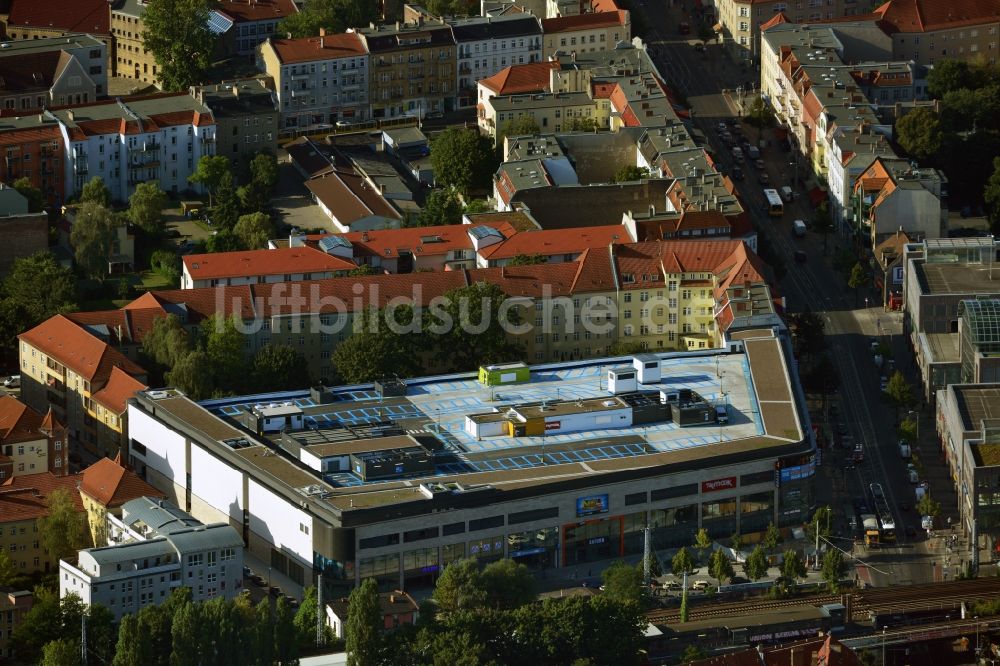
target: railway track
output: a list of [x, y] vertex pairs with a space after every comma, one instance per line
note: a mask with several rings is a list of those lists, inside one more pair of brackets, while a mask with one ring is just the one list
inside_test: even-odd
[[[910, 611], [956, 608], [964, 602], [970, 602], [996, 599], [1000, 594], [1000, 578], [986, 578], [961, 581], [952, 581], [921, 585], [866, 589], [853, 592], [852, 610], [856, 620], [866, 612], [885, 613], [902, 613]], [[820, 606], [825, 604], [840, 603], [843, 598], [839, 595], [819, 595], [810, 597], [713, 604], [692, 604], [689, 609], [688, 621], [692, 621], [750, 615], [799, 606]], [[681, 622], [678, 608], [652, 610], [647, 615], [648, 622], [655, 624], [675, 624]]]

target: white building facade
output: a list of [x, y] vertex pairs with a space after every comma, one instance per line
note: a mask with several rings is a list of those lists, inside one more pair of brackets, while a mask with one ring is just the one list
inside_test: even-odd
[[458, 106], [462, 108], [475, 107], [477, 100], [477, 82], [494, 74], [509, 66], [540, 61], [542, 56], [542, 25], [535, 16], [528, 14], [514, 14], [496, 18], [486, 17], [449, 20], [457, 44], [458, 92]]

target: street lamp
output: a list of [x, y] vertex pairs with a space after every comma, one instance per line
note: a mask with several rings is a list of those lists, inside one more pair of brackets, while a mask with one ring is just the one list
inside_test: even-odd
[[886, 666], [885, 642], [886, 632], [887, 627], [882, 627], [882, 666]]
[[980, 645], [979, 634], [980, 626], [978, 622], [978, 616], [973, 616], [976, 623], [976, 654], [978, 658], [980, 651]]

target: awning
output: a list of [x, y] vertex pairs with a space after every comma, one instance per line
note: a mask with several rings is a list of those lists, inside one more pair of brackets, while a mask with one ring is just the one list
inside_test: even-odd
[[808, 193], [809, 200], [813, 206], [818, 206], [827, 199], [827, 191], [823, 188], [818, 186], [811, 189]]
[[724, 32], [723, 31], [723, 26], [721, 22], [720, 22], [713, 25], [713, 30], [718, 33]]

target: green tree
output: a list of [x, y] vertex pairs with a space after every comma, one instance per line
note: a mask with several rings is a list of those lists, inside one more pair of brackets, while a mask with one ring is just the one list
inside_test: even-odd
[[195, 172], [188, 179], [191, 183], [204, 186], [209, 196], [209, 207], [213, 206], [213, 196], [223, 181], [225, 174], [229, 174], [231, 179], [230, 161], [224, 156], [216, 156], [204, 155], [199, 159]]
[[475, 609], [485, 605], [487, 600], [487, 592], [478, 563], [475, 559], [469, 558], [456, 561], [447, 565], [436, 583], [433, 596], [442, 614], [448, 615], [464, 610]]
[[945, 59], [935, 63], [927, 74], [928, 94], [933, 98], [938, 99], [942, 98], [951, 91], [976, 88], [983, 84], [982, 78], [976, 75], [970, 64], [964, 61]]
[[681, 576], [685, 574], [692, 574], [695, 569], [695, 563], [687, 547], [681, 547], [673, 557], [671, 562], [672, 566], [672, 573], [676, 576]]
[[165, 376], [168, 384], [178, 388], [193, 400], [200, 400], [213, 396], [214, 386], [212, 379], [206, 371], [210, 366], [211, 362], [207, 353], [200, 350], [194, 350], [180, 357]]
[[[663, 575], [663, 573], [660, 561], [655, 552], [651, 552], [648, 558], [650, 570], [650, 576], [653, 578], [658, 578]], [[645, 563], [645, 558], [637, 564], [637, 569], [644, 577]]]
[[20, 577], [14, 563], [6, 549], [0, 549], [0, 588], [15, 587], [15, 581], [19, 581]]
[[627, 165], [622, 167], [613, 175], [612, 180], [613, 183], [631, 182], [649, 178], [650, 174], [648, 169], [644, 167], [640, 167], [633, 165]]
[[240, 216], [233, 230], [234, 235], [238, 238], [243, 247], [248, 250], [261, 249], [267, 245], [268, 240], [276, 234], [270, 216], [265, 213], [257, 212]]
[[816, 538], [816, 530], [818, 523], [820, 536], [824, 538], [829, 538], [831, 532], [832, 510], [829, 506], [821, 506], [816, 509], [812, 518], [806, 526], [806, 532], [810, 542], [814, 542]]
[[12, 182], [12, 187], [16, 190], [28, 200], [28, 210], [30, 213], [41, 212], [44, 208], [46, 203], [44, 195], [40, 189], [33, 187], [31, 180], [27, 177], [22, 177]]
[[382, 643], [382, 618], [375, 579], [367, 578], [351, 592], [348, 603], [348, 616], [344, 628], [348, 666], [375, 666], [380, 663], [379, 655]]
[[184, 356], [190, 352], [192, 347], [189, 335], [178, 317], [171, 315], [156, 318], [142, 341], [142, 349], [145, 356], [159, 365], [166, 367], [172, 367]]
[[906, 380], [900, 371], [896, 370], [890, 377], [888, 381], [885, 393], [889, 400], [895, 408], [896, 421], [898, 424], [898, 419], [899, 409], [904, 409], [910, 407], [914, 401], [914, 397], [912, 387]]
[[152, 251], [150, 259], [150, 268], [155, 272], [170, 281], [171, 284], [176, 286], [179, 282], [181, 271], [181, 260], [175, 251], [161, 249]]
[[689, 611], [688, 604], [688, 591], [686, 586], [682, 590], [682, 596], [679, 611], [679, 619], [681, 623], [687, 623]]
[[898, 437], [911, 445], [916, 442], [918, 435], [918, 421], [912, 418], [908, 418], [899, 423], [897, 430]]
[[1000, 234], [1000, 157], [995, 157], [992, 164], [993, 168], [992, 172], [986, 184], [983, 194], [985, 203], [987, 205], [989, 218], [991, 222], [991, 228], [995, 234]]
[[775, 526], [773, 522], [770, 522], [767, 528], [762, 542], [765, 549], [769, 552], [773, 552], [783, 540], [779, 529]]
[[498, 163], [489, 139], [480, 135], [477, 130], [450, 127], [436, 137], [431, 144], [431, 161], [437, 183], [442, 186], [453, 187], [465, 196], [472, 190], [488, 188]]
[[505, 558], [489, 564], [483, 569], [481, 576], [482, 585], [486, 593], [487, 603], [490, 607], [500, 610], [512, 610], [536, 599], [535, 578], [525, 565], [516, 562], [509, 558]]
[[793, 336], [796, 351], [803, 355], [814, 355], [822, 353], [826, 349], [825, 328], [825, 322], [821, 316], [808, 309], [801, 313], [793, 314], [788, 317]]
[[40, 666], [77, 666], [80, 662], [80, 647], [78, 642], [65, 638], [60, 638], [45, 644], [42, 653], [42, 660], [39, 662]]
[[870, 278], [869, 273], [859, 261], [852, 267], [848, 282], [848, 287], [854, 290], [856, 307], [858, 302], [858, 290], [869, 284]]
[[768, 569], [768, 561], [767, 556], [762, 547], [757, 545], [743, 563], [743, 569], [748, 580], [755, 582], [766, 577]]
[[112, 203], [111, 193], [101, 176], [96, 176], [84, 184], [80, 193], [80, 203], [91, 203], [106, 208], [110, 208]]
[[944, 134], [940, 118], [936, 112], [930, 107], [918, 107], [905, 115], [896, 122], [895, 129], [899, 145], [911, 156], [920, 160], [926, 160], [936, 156], [943, 146]]
[[273, 190], [277, 186], [279, 179], [279, 172], [277, 159], [274, 155], [268, 152], [260, 152], [254, 156], [249, 165], [250, 173], [250, 182], [262, 187], [269, 196]]
[[257, 605], [254, 610], [255, 620], [255, 625], [253, 629], [253, 644], [254, 652], [257, 657], [257, 665], [262, 666], [269, 666], [273, 664], [275, 641], [273, 625], [273, 615], [270, 597], [264, 597]]
[[602, 572], [602, 580], [604, 588], [603, 593], [611, 599], [641, 604], [644, 599], [644, 590], [641, 570], [627, 564], [623, 561], [616, 561]]
[[[176, 590], [166, 604], [143, 606], [136, 615], [139, 641], [138, 652], [139, 664], [150, 666], [169, 666], [169, 659], [172, 649], [172, 623], [174, 614], [179, 607], [169, 602], [177, 594]], [[189, 591], [184, 597], [190, 599]], [[215, 630], [214, 626], [209, 631]]]
[[234, 227], [240, 218], [240, 202], [235, 187], [233, 174], [229, 171], [225, 171], [222, 175], [215, 191], [215, 204], [210, 211], [211, 221], [220, 230], [232, 230], [239, 241], [239, 236], [235, 234]]
[[310, 381], [310, 376], [308, 362], [298, 351], [287, 345], [273, 345], [269, 344], [260, 348], [254, 357], [251, 374], [253, 387], [260, 391], [279, 391], [290, 390], [307, 386]]
[[699, 561], [704, 557], [704, 552], [712, 548], [712, 540], [708, 534], [707, 529], [701, 528], [696, 533], [693, 546], [698, 552]]
[[682, 664], [706, 659], [708, 655], [706, 650], [702, 646], [693, 644], [686, 647], [680, 658], [680, 662]]
[[212, 253], [238, 251], [244, 249], [241, 243], [232, 230], [222, 227], [215, 234], [210, 236], [206, 243], [205, 252]]
[[118, 638], [113, 662], [113, 666], [146, 666], [143, 660], [142, 649], [143, 638], [140, 634], [139, 624], [137, 616], [132, 614], [125, 614], [120, 622]]
[[786, 592], [794, 587], [798, 579], [806, 577], [806, 567], [804, 562], [797, 551], [793, 550], [786, 550], [784, 554], [781, 569], [781, 589]]
[[932, 498], [929, 492], [925, 492], [916, 506], [917, 511], [923, 516], [930, 516], [937, 519], [941, 512], [941, 504]]
[[[275, 654], [279, 662], [283, 664], [297, 664], [298, 652], [298, 647], [296, 629], [294, 623], [294, 613], [286, 597], [282, 596], [278, 599], [275, 609]], [[347, 621], [350, 623], [350, 613]]]
[[843, 555], [840, 551], [834, 548], [830, 548], [824, 555], [822, 562], [822, 578], [827, 582], [830, 592], [834, 594], [838, 592], [840, 582], [847, 572], [847, 566], [844, 560]]
[[76, 262], [90, 277], [103, 278], [108, 274], [109, 260], [114, 244], [118, 222], [112, 212], [100, 204], [87, 202], [80, 205], [77, 210], [73, 222], [70, 238]]
[[10, 635], [11, 644], [20, 661], [24, 663], [36, 663], [41, 656], [45, 644], [63, 637], [69, 627], [64, 627], [62, 611], [58, 591], [37, 585], [34, 590], [34, 598], [32, 608], [25, 614], [21, 623], [16, 626]]
[[466, 205], [464, 210], [465, 214], [476, 214], [490, 212], [494, 210], [488, 199], [471, 199]]
[[539, 134], [541, 130], [537, 122], [532, 116], [524, 115], [515, 119], [504, 121], [500, 126], [496, 136], [497, 148], [503, 152], [504, 142], [507, 137], [514, 138], [525, 136], [535, 136]]
[[380, 20], [377, 5], [363, 0], [307, 0], [303, 9], [299, 12], [288, 16], [279, 24], [277, 32], [280, 34], [291, 33], [293, 38], [313, 37], [319, 34], [319, 29], [324, 28], [328, 34], [339, 33], [350, 27], [359, 28]]
[[430, 311], [427, 317], [427, 328], [435, 337], [438, 361], [452, 369], [459, 370], [477, 367], [483, 363], [500, 362], [518, 355], [521, 349], [507, 340], [505, 328], [520, 323], [516, 313], [512, 308], [505, 311], [504, 302], [508, 298], [499, 286], [483, 281], [445, 292], [441, 307]]
[[774, 112], [770, 105], [764, 101], [762, 97], [758, 96], [751, 102], [747, 115], [747, 120], [750, 124], [759, 129], [764, 129], [773, 126], [775, 122]]
[[201, 369], [208, 374], [215, 389], [227, 393], [239, 392], [246, 378], [244, 369], [245, 361], [244, 351], [245, 345], [245, 336], [237, 329], [235, 316], [226, 317], [216, 314], [202, 322], [201, 338], [204, 342], [204, 348], [210, 362], [209, 367]]
[[170, 659], [170, 666], [198, 666], [201, 662], [201, 656], [204, 649], [202, 642], [205, 618], [203, 617], [201, 604], [189, 603], [181, 605], [174, 614], [171, 628], [172, 648]]
[[744, 545], [744, 541], [742, 536], [739, 532], [735, 532], [730, 538], [730, 546], [735, 552], [739, 553]]
[[563, 130], [567, 132], [573, 131], [584, 132], [594, 132], [598, 129], [597, 120], [591, 117], [583, 118], [572, 117], [574, 118], [567, 119], [563, 124]]
[[720, 548], [713, 551], [709, 559], [709, 572], [712, 577], [716, 578], [720, 586], [730, 579], [735, 575], [731, 560], [723, 549]]
[[[298, 643], [303, 650], [315, 644], [316, 637], [317, 611], [317, 592], [315, 586], [309, 586], [304, 591], [303, 599], [294, 617]], [[323, 626], [323, 644], [329, 645], [335, 638], [332, 630], [324, 621]]]
[[548, 257], [542, 254], [528, 254], [520, 253], [511, 258], [507, 263], [506, 266], [514, 266], [537, 265], [548, 263]]
[[168, 201], [167, 195], [160, 189], [156, 180], [137, 184], [135, 191], [129, 198], [129, 206], [127, 214], [130, 221], [137, 226], [150, 234], [161, 234], [164, 229], [164, 223], [162, 211], [166, 206]]
[[454, 225], [462, 223], [463, 207], [457, 191], [450, 189], [438, 189], [431, 192], [427, 198], [418, 218], [418, 226]]
[[148, 4], [143, 15], [143, 45], [154, 57], [159, 68], [157, 79], [162, 89], [170, 91], [185, 91], [192, 85], [202, 82], [211, 61], [212, 52], [215, 44], [215, 36], [209, 28], [210, 11], [213, 7], [211, 0], [158, 0]]
[[367, 330], [355, 332], [333, 349], [331, 361], [338, 377], [347, 383], [366, 382], [393, 375], [406, 376], [412, 372], [414, 360], [408, 344], [398, 335], [385, 331], [373, 332]]
[[348, 272], [348, 276], [353, 277], [358, 277], [371, 276], [380, 274], [380, 271], [379, 271], [369, 264], [361, 264]]
[[829, 234], [835, 230], [834, 222], [829, 210], [829, 205], [827, 200], [823, 200], [813, 213], [813, 230], [823, 236], [823, 255], [827, 256], [827, 243]]
[[78, 550], [87, 546], [86, 516], [74, 501], [70, 493], [64, 489], [56, 489], [49, 493], [46, 499], [47, 513], [37, 520], [40, 545], [53, 558], [64, 558], [74, 556]]

